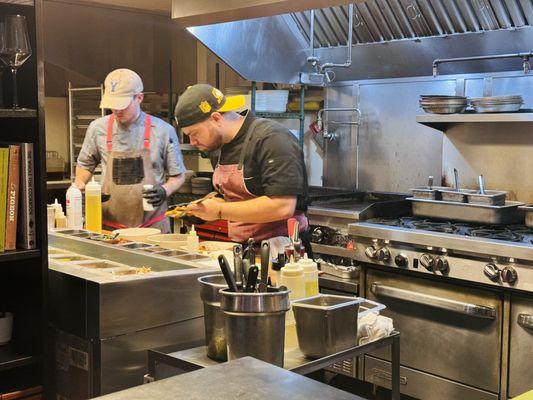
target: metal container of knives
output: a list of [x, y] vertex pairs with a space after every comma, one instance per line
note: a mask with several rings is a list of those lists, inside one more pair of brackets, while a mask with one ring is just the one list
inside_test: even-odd
[[506, 201], [507, 192], [503, 191], [499, 191], [487, 190], [483, 194], [479, 192], [475, 192], [467, 195], [467, 202], [471, 204], [480, 204], [497, 206], [501, 206], [505, 205]]
[[225, 316], [225, 328], [227, 341], [228, 357], [230, 361], [241, 357], [250, 356], [278, 366], [283, 368], [284, 356], [285, 315], [289, 308], [289, 291], [276, 288], [268, 287], [267, 292], [234, 292], [229, 289], [220, 290], [222, 296], [221, 307]]
[[198, 278], [201, 288], [200, 294], [203, 302], [204, 311], [205, 338], [208, 357], [216, 360], [227, 361], [227, 348], [224, 319], [224, 315], [220, 307], [221, 295], [220, 290], [228, 287], [223, 275], [218, 274], [216, 275], [209, 275]]

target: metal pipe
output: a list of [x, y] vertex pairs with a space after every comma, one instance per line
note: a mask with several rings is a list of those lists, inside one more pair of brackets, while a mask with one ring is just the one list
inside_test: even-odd
[[529, 58], [533, 56], [533, 52], [531, 51], [529, 52], [515, 53], [483, 56], [461, 57], [457, 58], [441, 59], [435, 59], [433, 62], [433, 75], [434, 77], [438, 75], [438, 68], [439, 64], [455, 62], [472, 61], [480, 61], [496, 59], [515, 58], [521, 58], [523, 61], [523, 69], [525, 74], [529, 73], [530, 69]]
[[341, 122], [331, 121], [331, 123], [339, 124], [352, 125], [359, 125], [361, 118], [361, 112], [358, 108], [354, 107], [350, 108], [324, 108], [319, 110], [317, 114], [317, 123], [319, 130], [323, 130], [323, 134], [324, 138], [332, 140], [336, 138], [334, 134], [329, 134], [328, 130], [326, 125], [326, 128], [323, 123], [323, 113], [331, 111], [342, 112], [353, 112], [357, 114], [357, 121], [353, 122]]
[[315, 12], [313, 8], [311, 11], [310, 9], [310, 41], [311, 57], [314, 58], [314, 16]]
[[353, 22], [354, 6], [352, 2], [349, 6], [349, 20], [348, 37], [348, 41], [347, 45], [348, 49], [347, 56], [347, 61], [342, 64], [331, 63], [326, 63], [322, 65], [321, 69], [323, 70], [329, 68], [339, 67], [346, 68], [350, 67], [352, 62], [352, 55], [353, 33]]

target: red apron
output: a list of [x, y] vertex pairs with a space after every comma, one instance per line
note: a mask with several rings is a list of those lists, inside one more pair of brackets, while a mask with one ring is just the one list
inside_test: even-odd
[[[220, 154], [213, 176], [213, 184], [215, 188], [220, 188], [224, 196], [224, 200], [229, 202], [250, 200], [257, 197], [248, 191], [245, 183], [243, 166], [245, 157], [253, 134], [253, 130], [256, 125], [262, 119], [258, 118], [253, 121], [248, 130], [239, 159], [239, 164], [220, 165]], [[287, 219], [264, 223], [254, 223], [236, 222], [228, 221], [228, 233], [231, 240], [237, 242], [243, 243], [252, 237], [255, 241], [259, 241], [268, 239], [279, 236], [287, 236]], [[308, 227], [308, 221], [304, 212], [296, 210], [294, 216], [299, 222], [299, 227], [300, 231], [305, 231]]]
[[[155, 180], [150, 155], [151, 121], [151, 115], [145, 114], [143, 150], [119, 151], [113, 151], [112, 137], [115, 118], [111, 113], [107, 126], [107, 140], [106, 138], [108, 157], [106, 170], [103, 180], [103, 193], [110, 194], [110, 199], [102, 204], [103, 219], [102, 224], [106, 229], [119, 229], [133, 227], [148, 227], [152, 226], [161, 229], [164, 234], [170, 231], [170, 224], [165, 214], [167, 207], [166, 201], [154, 211], [144, 212], [142, 204], [142, 185], [147, 184], [155, 184]], [[116, 160], [121, 159], [136, 160], [142, 163], [142, 179], [132, 184], [116, 184], [113, 167]]]

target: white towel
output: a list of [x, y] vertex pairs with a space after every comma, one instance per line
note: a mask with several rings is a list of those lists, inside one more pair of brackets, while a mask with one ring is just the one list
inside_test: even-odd
[[394, 329], [392, 319], [375, 313], [371, 313], [364, 316], [358, 320], [358, 331], [359, 345], [362, 345], [390, 335]]

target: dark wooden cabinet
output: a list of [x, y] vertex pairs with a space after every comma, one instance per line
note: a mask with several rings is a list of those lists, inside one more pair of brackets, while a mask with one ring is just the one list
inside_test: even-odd
[[3, 68], [1, 84], [2, 111], [0, 109], [0, 142], [30, 142], [34, 144], [35, 212], [36, 216], [37, 248], [33, 250], [19, 250], [0, 253], [0, 311], [9, 311], [14, 314], [13, 329], [13, 338], [9, 343], [0, 346], [0, 396], [10, 393], [13, 399], [25, 396], [38, 396], [45, 384], [44, 362], [46, 350], [44, 330], [46, 314], [47, 236], [46, 220], [45, 163], [45, 147], [43, 93], [42, 37], [39, 33], [41, 25], [42, 0], [28, 1], [12, 0], [8, 2], [0, 2], [0, 18], [10, 14], [20, 14], [26, 17], [32, 50], [32, 56], [18, 71], [19, 106], [33, 109], [33, 111], [14, 111], [7, 109], [11, 105], [12, 85], [9, 70]]

